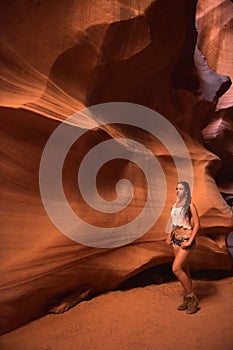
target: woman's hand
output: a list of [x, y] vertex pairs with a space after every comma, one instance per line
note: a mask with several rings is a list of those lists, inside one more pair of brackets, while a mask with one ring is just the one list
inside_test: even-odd
[[171, 235], [168, 235], [168, 236], [165, 242], [166, 242], [167, 245], [169, 245], [173, 242], [172, 241]]
[[181, 243], [181, 247], [182, 249], [186, 249], [192, 245], [192, 242], [190, 241], [185, 240], [185, 241]]

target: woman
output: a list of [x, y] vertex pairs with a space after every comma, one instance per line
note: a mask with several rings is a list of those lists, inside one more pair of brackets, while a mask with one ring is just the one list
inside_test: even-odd
[[195, 205], [191, 201], [191, 196], [189, 184], [183, 181], [177, 183], [176, 192], [177, 200], [172, 209], [170, 219], [167, 227], [167, 231], [169, 234], [166, 241], [167, 244], [172, 244], [175, 258], [172, 266], [172, 270], [184, 288], [185, 293], [182, 304], [177, 307], [178, 310], [186, 310], [186, 314], [192, 314], [198, 311], [198, 300], [193, 292], [192, 285], [192, 281], [188, 262], [191, 252], [195, 245], [195, 238], [199, 228], [199, 219]]

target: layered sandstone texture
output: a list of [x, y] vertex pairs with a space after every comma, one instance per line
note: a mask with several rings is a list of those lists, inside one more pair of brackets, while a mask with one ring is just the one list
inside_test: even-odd
[[[173, 150], [168, 144], [172, 139], [174, 127], [186, 145], [193, 169], [193, 188], [192, 197], [200, 217], [201, 228], [198, 234], [196, 248], [192, 254], [190, 263], [193, 270], [211, 269], [230, 270], [232, 262], [225, 239], [232, 228], [232, 212], [220, 193], [221, 185], [229, 197], [231, 193], [232, 152], [231, 148], [233, 95], [231, 86], [232, 72], [232, 37], [233, 5], [231, 1], [199, 1], [196, 19], [196, 1], [106, 0], [23, 1], [17, 2], [1, 2], [1, 161], [1, 228], [1, 331], [6, 332], [46, 313], [55, 301], [70, 293], [79, 290], [90, 297], [116, 288], [127, 279], [146, 269], [173, 262], [172, 248], [165, 244], [166, 234], [165, 229], [171, 206], [175, 200], [175, 189], [179, 171], [177, 163], [184, 171], [188, 156], [175, 143]], [[150, 213], [161, 211], [157, 219], [140, 237], [125, 244], [107, 245], [108, 237], [100, 244], [85, 245], [64, 234], [53, 222], [44, 207], [40, 190], [40, 164], [47, 141], [60, 124], [74, 114], [94, 105], [120, 102], [147, 107], [158, 112], [168, 122], [167, 139], [159, 139], [160, 121], [157, 125], [158, 138], [150, 133], [147, 121], [138, 126], [145, 117], [142, 112], [136, 123], [105, 123], [100, 113], [98, 123], [91, 113], [79, 113], [68, 127], [73, 132], [82, 131], [83, 135], [75, 141], [66, 156], [62, 176], [65, 199], [74, 214], [96, 229], [96, 242], [98, 232], [104, 228], [111, 235], [119, 226], [124, 236], [124, 227], [135, 221], [139, 215], [143, 215], [148, 196], [148, 189], [153, 192]], [[110, 205], [117, 197], [117, 183], [122, 179], [128, 180], [120, 189], [127, 205], [117, 211], [104, 212], [92, 207], [83, 199], [77, 181], [80, 166], [86, 154], [96, 146], [117, 138], [118, 147], [135, 157], [130, 159], [115, 155], [99, 168], [95, 181], [98, 194]], [[143, 171], [150, 173], [150, 158], [144, 157], [143, 166], [138, 167], [137, 158], [145, 150], [136, 145], [132, 153], [132, 143], [124, 142], [127, 138], [141, 144], [157, 159], [160, 175], [151, 188]], [[54, 176], [54, 184], [59, 176], [53, 164], [53, 152], [49, 159], [48, 176]], [[47, 197], [57, 209], [61, 201], [48, 193]], [[133, 188], [131, 201], [127, 202], [129, 182]], [[63, 150], [63, 139], [58, 140], [55, 151]], [[163, 198], [163, 206], [157, 209], [160, 194]], [[81, 230], [78, 224], [72, 228], [77, 234]], [[127, 234], [135, 236], [135, 227]], [[91, 169], [86, 172], [87, 178], [93, 173]], [[60, 218], [65, 219], [61, 209]]]

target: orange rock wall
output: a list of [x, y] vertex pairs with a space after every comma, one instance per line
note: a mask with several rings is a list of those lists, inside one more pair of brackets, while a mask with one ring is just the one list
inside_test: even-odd
[[[149, 107], [159, 112], [176, 127], [185, 142], [192, 159], [194, 175], [193, 200], [197, 207], [201, 223], [201, 229], [197, 238], [197, 246], [191, 258], [191, 268], [196, 269], [230, 269], [233, 262], [226, 245], [226, 236], [232, 229], [232, 212], [223, 199], [213, 177], [220, 165], [220, 159], [206, 148], [202, 133], [218, 115], [215, 110], [219, 97], [224, 95], [230, 85], [228, 69], [214, 73], [209, 69], [214, 69], [212, 51], [203, 52], [210, 41], [207, 34], [213, 22], [207, 22], [204, 28], [201, 21], [202, 15], [208, 16], [211, 11], [203, 10], [201, 0], [198, 14], [200, 30], [199, 50], [195, 50], [197, 34], [195, 27], [195, 1], [106, 1], [77, 1], [24, 1], [1, 5], [2, 27], [1, 124], [2, 176], [1, 188], [2, 232], [1, 257], [1, 328], [4, 333], [46, 313], [53, 300], [78, 288], [91, 288], [93, 295], [113, 289], [128, 278], [150, 267], [171, 262], [173, 258], [171, 247], [165, 244], [165, 227], [174, 198], [177, 175], [170, 156], [164, 146], [146, 132], [115, 124], [87, 133], [79, 149], [84, 153], [94, 145], [117, 136], [124, 138], [129, 136], [146, 145], [160, 161], [166, 175], [167, 193], [164, 209], [156, 224], [138, 240], [128, 245], [112, 249], [94, 248], [79, 244], [66, 237], [52, 224], [42, 204], [39, 188], [39, 169], [42, 152], [49, 137], [61, 121], [85, 107], [100, 103], [118, 101], [135, 103]], [[125, 177], [131, 180], [135, 188], [134, 199], [126, 211], [111, 216], [98, 213], [85, 205], [76, 186], [77, 162], [81, 161], [83, 155], [75, 156], [78, 146], [74, 146], [69, 155], [69, 161], [64, 170], [64, 188], [70, 204], [75, 211], [81, 214], [83, 219], [95, 225], [108, 227], [121, 225], [135, 217], [142, 209], [145, 198], [146, 181], [141, 171], [130, 162], [118, 161], [107, 164], [98, 180], [99, 190], [104, 198], [112, 199], [115, 194], [114, 181]], [[92, 125], [89, 118], [80, 118], [75, 126], [82, 129]], [[225, 12], [225, 1], [213, 1], [221, 4]], [[227, 108], [232, 107], [232, 98], [228, 99]], [[208, 67], [202, 53], [207, 56]]]

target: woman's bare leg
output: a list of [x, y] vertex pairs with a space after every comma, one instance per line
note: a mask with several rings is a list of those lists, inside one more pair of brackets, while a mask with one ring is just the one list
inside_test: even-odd
[[172, 266], [172, 270], [182, 285], [184, 289], [186, 294], [188, 294], [192, 293], [192, 281], [189, 269], [188, 261], [187, 260], [189, 256], [191, 251], [189, 250], [183, 249], [180, 247], [173, 245], [173, 247], [175, 258]]
[[189, 262], [186, 262], [184, 266], [183, 265], [183, 269], [189, 277], [191, 281], [192, 279], [190, 271]]

